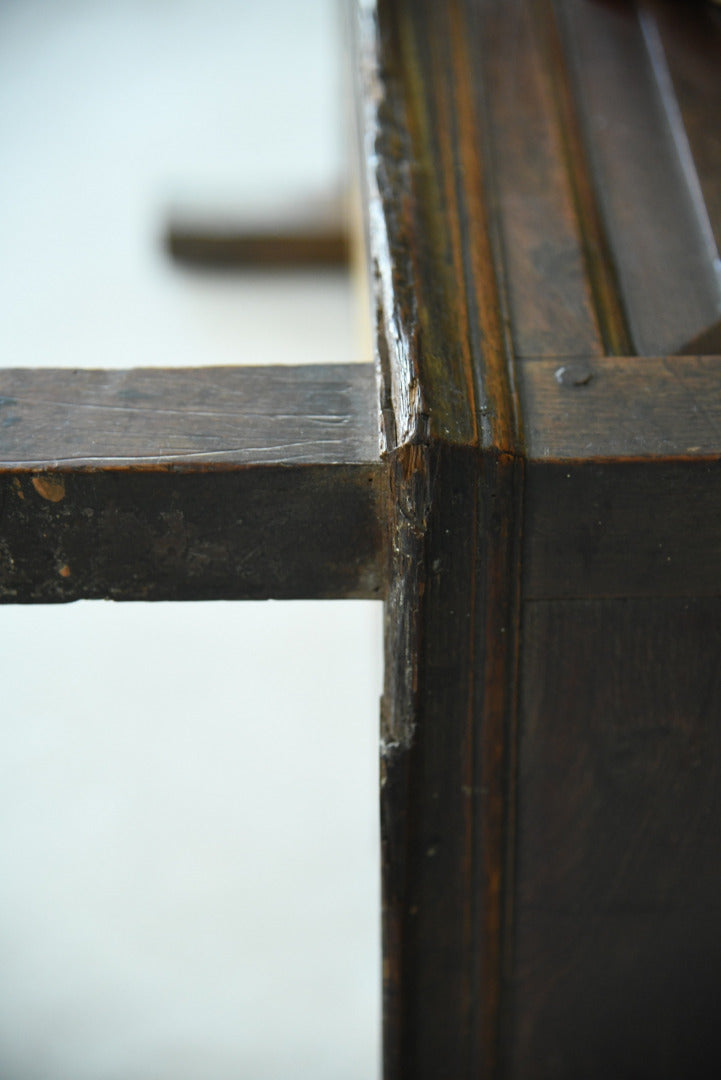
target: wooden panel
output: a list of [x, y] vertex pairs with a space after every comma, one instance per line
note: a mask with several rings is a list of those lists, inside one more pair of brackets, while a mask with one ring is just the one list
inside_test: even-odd
[[[642, 1045], [652, 1038], [653, 1017], [673, 1018], [671, 998], [622, 999], [638, 1030], [625, 1042], [620, 986], [640, 995], [646, 970], [664, 983], [685, 952], [681, 905], [652, 911], [635, 935], [629, 928], [635, 912], [588, 909], [565, 939], [533, 878], [538, 872], [527, 851], [544, 842], [549, 873], [559, 873], [557, 909], [563, 905], [575, 837], [557, 862], [542, 800], [555, 797], [561, 806], [558, 828], [573, 819], [576, 778], [553, 764], [544, 731], [578, 722], [584, 754], [583, 716], [573, 711], [595, 687], [630, 686], [638, 669], [648, 670], [618, 707], [616, 726], [644, 724], [653, 730], [636, 763], [661, 759], [652, 718], [661, 702], [659, 728], [702, 729], [712, 706], [697, 714], [689, 675], [682, 673], [676, 698], [669, 686], [687, 647], [672, 645], [674, 626], [687, 626], [689, 656], [705, 635], [715, 638], [721, 575], [721, 459], [718, 446], [719, 359], [658, 357], [712, 342], [720, 297], [701, 187], [685, 155], [673, 85], [666, 77], [646, 4], [383, 0], [374, 16], [361, 16], [361, 135], [385, 450], [390, 471], [389, 601], [386, 622], [387, 671], [383, 706], [384, 947], [386, 972], [386, 1078], [596, 1075], [585, 1070], [584, 1039], [554, 1011], [556, 986], [607, 1075], [648, 1076]], [[630, 894], [661, 879], [661, 840], [643, 866], [629, 869], [650, 815], [672, 813], [670, 757], [625, 806], [635, 840], [623, 868]], [[710, 889], [706, 871], [691, 885], [698, 917], [686, 953], [700, 985], [708, 972], [700, 952], [711, 921], [701, 910]], [[612, 864], [592, 786], [576, 793], [598, 817], [586, 848], [577, 845], [582, 874], [592, 877], [593, 843]], [[705, 644], [688, 668], [711, 702], [718, 693]], [[516, 675], [519, 649], [524, 666], [520, 788], [516, 769]], [[706, 1039], [706, 1016], [696, 1023], [681, 1001], [676, 1015]], [[536, 706], [546, 665], [553, 674], [549, 699]], [[563, 614], [558, 625], [541, 617], [549, 598]], [[523, 633], [518, 634], [519, 587], [528, 603]], [[517, 805], [521, 814], [521, 858], [516, 865]], [[593, 1002], [603, 1018], [598, 1036], [592, 1032]], [[717, 769], [715, 756], [704, 771], [703, 791]], [[692, 818], [694, 792], [679, 779]], [[666, 723], [662, 709], [672, 702], [679, 714]], [[682, 1034], [689, 1061], [696, 1066], [692, 1041]], [[608, 827], [623, 836], [612, 809]]]
[[[383, 72], [383, 88], [367, 87], [366, 158], [377, 166], [367, 171], [369, 216], [383, 338], [404, 357], [403, 377], [386, 363], [386, 381], [397, 417], [433, 413], [439, 434], [473, 440], [473, 424], [454, 407], [440, 411], [440, 401], [462, 402], [469, 368], [483, 355], [485, 381], [479, 400], [480, 419], [492, 416], [502, 397], [492, 387], [502, 372], [504, 348], [521, 358], [715, 351], [721, 346], [721, 280], [710, 215], [716, 217], [716, 74], [721, 66], [721, 38], [708, 34], [700, 75], [685, 80], [680, 109], [653, 12], [645, 5], [594, 3], [590, 0], [501, 2], [458, 0], [442, 18], [419, 9], [386, 32], [396, 63]], [[694, 66], [689, 32], [673, 52], [674, 72]], [[435, 411], [414, 400], [421, 384], [438, 399]], [[383, 96], [383, 122], [372, 126], [377, 93]], [[701, 16], [686, 19], [698, 28]]]
[[721, 240], [721, 12], [707, 3], [697, 5], [693, 18], [689, 18], [685, 5], [680, 5], [673, 0], [657, 0], [649, 6], [656, 20], [678, 103], [693, 164], [705, 204], [718, 253]]
[[[685, 34], [659, 33], [655, 13], [669, 5], [599, 4], [590, 0], [501, 2], [457, 0], [442, 19], [419, 9], [386, 32], [396, 63], [383, 72], [383, 87], [367, 87], [366, 145], [369, 215], [383, 337], [404, 356], [403, 378], [386, 363], [386, 378], [397, 417], [425, 414], [422, 400], [412, 407], [421, 383], [435, 394], [438, 431], [472, 440], [474, 428], [467, 417], [462, 437], [458, 409], [439, 412], [441, 400], [461, 402], [468, 368], [483, 355], [486, 383], [478, 403], [482, 418], [494, 414], [490, 372], [501, 373], [504, 345], [520, 357], [719, 351], [721, 288], [713, 224], [717, 216], [718, 71], [721, 67], [721, 39], [712, 15], [684, 10]], [[378, 93], [383, 96], [383, 119], [376, 128], [371, 123]], [[699, 66], [695, 67], [695, 41], [709, 24]]]
[[470, 44], [479, 76], [489, 132], [487, 145], [492, 156], [495, 197], [503, 246], [504, 275], [515, 356], [571, 356], [601, 354], [604, 350], [586, 269], [583, 238], [576, 210], [589, 214], [588, 206], [578, 199], [584, 161], [576, 146], [573, 160], [566, 150], [570, 138], [567, 102], [561, 99], [568, 92], [560, 68], [563, 60], [553, 48], [550, 11], [540, 11], [536, 3], [495, 0], [480, 6], [477, 30]]
[[379, 506], [384, 496], [383, 474], [374, 447], [374, 380], [371, 368], [339, 368], [142, 370], [128, 372], [8, 371], [0, 373], [0, 488], [2, 503], [0, 538], [0, 597], [6, 602], [57, 602], [80, 598], [149, 599], [233, 599], [356, 596], [380, 597], [383, 592], [382, 537]]
[[524, 525], [524, 594], [530, 598], [637, 596], [717, 596], [721, 577], [721, 459], [690, 462], [654, 461], [534, 463], [527, 467]]
[[587, 146], [617, 268], [636, 351], [647, 356], [682, 351], [717, 323], [721, 312], [721, 289], [709, 242], [707, 213], [690, 159], [686, 155], [686, 140], [670, 80], [665, 79], [665, 58], [655, 53], [651, 16], [639, 18], [635, 5], [622, 3], [599, 4], [583, 0], [569, 0], [556, 6], [563, 16], [567, 49], [573, 64]]
[[721, 601], [716, 598], [527, 604], [524, 616], [519, 768], [514, 1047], [510, 1075], [519, 1078], [699, 1078], [715, 1075], [721, 1055], [717, 1004], [721, 987], [721, 904], [718, 887], [718, 838], [721, 827], [721, 730], [718, 703], [721, 698]]

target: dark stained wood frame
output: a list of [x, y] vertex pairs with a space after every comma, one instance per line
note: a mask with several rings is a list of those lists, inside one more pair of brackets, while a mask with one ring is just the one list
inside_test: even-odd
[[491, 1077], [555, 1078], [709, 1076], [721, 1066], [721, 1038], [715, 1016], [721, 980], [720, 874], [721, 782], [721, 404], [719, 245], [721, 174], [721, 19], [708, 5], [588, 0], [451, 0], [449, 4], [396, 0], [360, 21], [358, 61], [371, 279], [377, 323], [383, 449], [390, 485], [385, 701], [382, 716], [386, 1077], [390, 1078]]
[[391, 0], [353, 17], [368, 261], [377, 327], [377, 365], [178, 371], [4, 371], [0, 373], [0, 594], [5, 603], [54, 602], [89, 597], [152, 599], [371, 597], [386, 601], [386, 670], [381, 737], [385, 1080], [458, 1078], [707, 1077], [721, 1066], [716, 1004], [721, 982], [721, 605], [721, 363], [718, 249], [721, 220], [721, 25], [710, 8], [662, 2]]
[[382, 597], [384, 589], [381, 565], [383, 478], [375, 434], [375, 386], [370, 365], [275, 368], [140, 369], [128, 371], [7, 370], [0, 373], [3, 598], [10, 602], [51, 602], [103, 597], [126, 600]]

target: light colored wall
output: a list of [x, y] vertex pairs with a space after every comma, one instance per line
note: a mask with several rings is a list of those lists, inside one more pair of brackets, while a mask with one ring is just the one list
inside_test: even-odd
[[[119, 605], [83, 603], [62, 608], [0, 608], [0, 1077], [4, 1080], [285, 1080], [289, 1078], [370, 1080], [378, 1071], [379, 969], [376, 728], [380, 675], [380, 605], [357, 603]], [[331, 362], [359, 359], [351, 288], [343, 275], [200, 275], [168, 265], [157, 241], [170, 206], [255, 206], [333, 185], [342, 169], [342, 95], [339, 91], [338, 14], [333, 3], [135, 2], [131, 0], [15, 0], [0, 7], [0, 355], [5, 366], [120, 366], [219, 363]]]

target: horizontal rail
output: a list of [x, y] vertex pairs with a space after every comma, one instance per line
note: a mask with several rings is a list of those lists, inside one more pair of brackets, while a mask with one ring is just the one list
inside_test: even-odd
[[143, 369], [128, 371], [17, 370], [0, 371], [0, 599], [4, 602], [56, 602], [87, 598], [134, 600], [376, 597], [383, 596], [381, 502], [384, 485], [378, 450], [374, 375], [371, 365], [331, 365], [314, 367]]
[[179, 262], [200, 268], [213, 269], [278, 268], [347, 267], [350, 255], [350, 216], [348, 195], [343, 190], [323, 192], [313, 196], [266, 206], [265, 211], [247, 214], [240, 208], [235, 212], [175, 210], [166, 227], [164, 242], [167, 253]]
[[721, 565], [721, 462], [719, 451], [721, 420], [721, 356], [640, 358], [599, 357], [521, 362], [517, 367], [526, 443], [524, 535], [525, 598], [534, 600], [603, 597], [718, 596]]
[[165, 235], [165, 245], [168, 252], [178, 262], [209, 268], [271, 268], [346, 267], [349, 260], [349, 239], [347, 230], [332, 225], [327, 228], [301, 232], [279, 229], [271, 232], [261, 227], [255, 231], [227, 226], [210, 227], [190, 224], [172, 224]]

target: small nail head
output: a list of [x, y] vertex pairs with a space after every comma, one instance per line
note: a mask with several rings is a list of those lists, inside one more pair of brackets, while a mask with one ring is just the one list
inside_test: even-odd
[[556, 380], [561, 386], [572, 387], [586, 386], [591, 382], [594, 376], [590, 366], [586, 361], [572, 361], [557, 368], [554, 374]]

